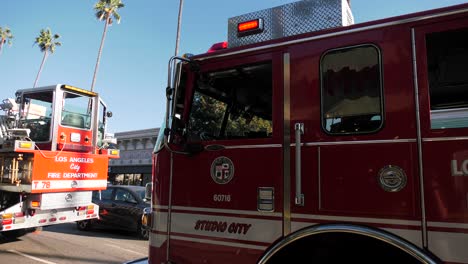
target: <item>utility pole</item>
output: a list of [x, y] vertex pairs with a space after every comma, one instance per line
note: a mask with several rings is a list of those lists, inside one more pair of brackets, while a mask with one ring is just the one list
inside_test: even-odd
[[174, 56], [177, 56], [179, 51], [178, 52], [179, 47], [180, 37], [180, 32], [181, 24], [182, 14], [183, 4], [183, 0], [180, 0], [178, 16], [177, 32], [176, 39], [175, 52]]

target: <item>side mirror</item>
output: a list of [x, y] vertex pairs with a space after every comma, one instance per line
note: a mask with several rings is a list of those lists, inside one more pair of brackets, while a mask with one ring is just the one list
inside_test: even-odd
[[150, 183], [147, 183], [145, 186], [145, 200], [147, 201], [151, 201], [152, 197], [152, 185], [154, 184]]
[[106, 114], [107, 117], [111, 118], [113, 115], [114, 114], [110, 111], [107, 111]]

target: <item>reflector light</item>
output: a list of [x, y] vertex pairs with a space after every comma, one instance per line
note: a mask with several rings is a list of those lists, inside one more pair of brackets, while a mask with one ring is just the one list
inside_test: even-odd
[[256, 20], [251, 20], [239, 23], [237, 26], [237, 35], [240, 37], [248, 35], [262, 32], [264, 28], [263, 27], [263, 20], [261, 19], [254, 19]]
[[47, 221], [47, 219], [41, 219], [37, 222], [40, 223], [46, 223]]
[[14, 214], [15, 218], [20, 217], [24, 217], [24, 213], [23, 212], [19, 212]]
[[25, 222], [25, 218], [23, 217], [18, 217], [20, 218], [15, 218], [14, 220], [14, 224], [24, 223]]
[[6, 226], [3, 228], [7, 229], [11, 229], [11, 226]]
[[66, 220], [66, 217], [64, 216], [62, 217], [60, 217], [59, 220], [62, 221]]
[[49, 222], [53, 222], [57, 221], [57, 218], [51, 218], [50, 217]]

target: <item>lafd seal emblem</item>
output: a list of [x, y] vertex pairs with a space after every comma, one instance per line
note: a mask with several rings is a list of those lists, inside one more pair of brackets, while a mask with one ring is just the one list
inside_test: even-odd
[[232, 162], [229, 158], [222, 156], [217, 158], [212, 162], [210, 171], [212, 179], [217, 183], [220, 184], [226, 184], [231, 181], [234, 175], [234, 166]]
[[380, 186], [386, 191], [389, 192], [397, 192], [403, 189], [406, 185], [407, 181], [407, 177], [403, 169], [397, 166], [393, 165], [387, 165], [380, 170], [378, 174], [378, 178]]

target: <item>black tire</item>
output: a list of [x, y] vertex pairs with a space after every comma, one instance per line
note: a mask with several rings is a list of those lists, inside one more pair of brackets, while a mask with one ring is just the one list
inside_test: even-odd
[[81, 231], [87, 231], [91, 229], [91, 224], [90, 220], [82, 220], [84, 221], [80, 221], [76, 222], [77, 226], [77, 229]]
[[28, 232], [28, 230], [26, 229], [19, 229], [17, 230], [5, 231], [1, 233], [5, 238], [9, 240], [13, 240], [19, 237], [26, 235]]
[[137, 234], [140, 239], [144, 240], [148, 240], [149, 238], [149, 234], [150, 232], [149, 227], [143, 226], [140, 221], [138, 224], [137, 230]]

